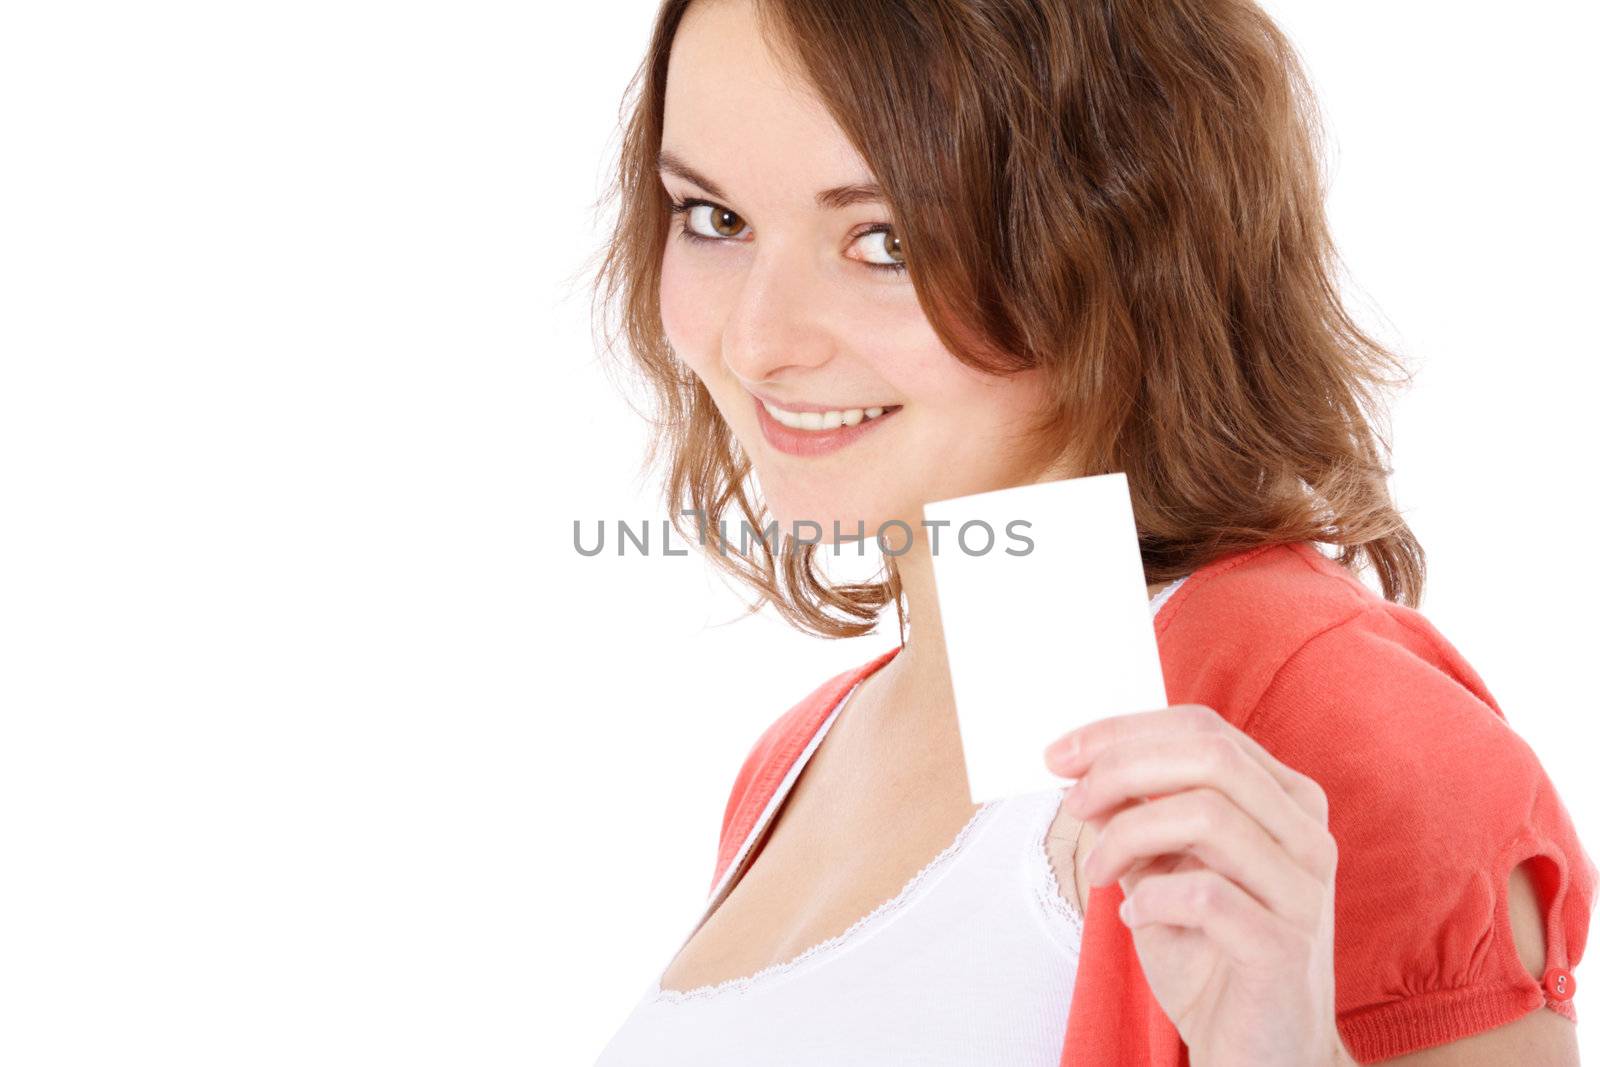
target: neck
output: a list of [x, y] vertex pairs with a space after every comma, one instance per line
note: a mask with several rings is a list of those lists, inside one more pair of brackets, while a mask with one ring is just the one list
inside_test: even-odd
[[953, 693], [950, 680], [944, 635], [934, 584], [932, 557], [926, 538], [915, 538], [909, 549], [895, 560], [905, 599], [907, 625], [903, 648], [883, 670], [894, 680], [887, 688], [915, 692], [924, 698], [936, 698], [939, 702], [953, 705]]

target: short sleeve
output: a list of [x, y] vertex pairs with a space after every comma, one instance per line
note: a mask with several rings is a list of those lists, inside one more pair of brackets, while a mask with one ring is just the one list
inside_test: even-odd
[[[1477, 675], [1421, 614], [1382, 600], [1307, 640], [1282, 664], [1241, 726], [1277, 759], [1317, 781], [1328, 797], [1330, 829], [1339, 849], [1335, 886], [1335, 959], [1337, 1024], [1351, 1054], [1364, 1063], [1458, 1040], [1547, 1007], [1575, 1022], [1573, 972], [1584, 950], [1597, 873], [1557, 792], [1531, 748], [1513, 729]], [[1508, 902], [1510, 874], [1529, 860], [1545, 933], [1545, 973], [1532, 976], [1521, 961], [1511, 930]]]

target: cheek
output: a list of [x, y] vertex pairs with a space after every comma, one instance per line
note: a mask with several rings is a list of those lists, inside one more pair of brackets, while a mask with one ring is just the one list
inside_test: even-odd
[[1020, 408], [1026, 406], [1033, 391], [1024, 374], [1008, 380], [985, 374], [963, 363], [946, 348], [924, 320], [898, 334], [895, 342], [875, 349], [874, 361], [885, 380], [895, 385], [906, 401], [953, 424], [972, 425], [1009, 421]]
[[[1002, 382], [960, 362], [936, 332], [908, 284], [899, 294], [903, 299], [860, 311], [859, 319], [865, 329], [857, 335], [871, 340], [872, 360], [885, 380], [895, 386], [907, 403], [914, 403], [925, 411], [965, 423], [1007, 391], [995, 388]], [[960, 339], [975, 347], [981, 347], [978, 338], [964, 334]], [[964, 324], [956, 323], [957, 331], [966, 331]]]
[[675, 353], [696, 372], [702, 374], [715, 362], [719, 344], [721, 318], [710, 290], [698, 276], [688, 258], [669, 246], [663, 256], [659, 293], [659, 299], [663, 330]]
[[1043, 372], [1031, 369], [1006, 377], [988, 375], [959, 361], [929, 330], [923, 342], [886, 352], [880, 369], [888, 379], [901, 385], [900, 396], [919, 409], [920, 417], [905, 423], [910, 451], [941, 458], [938, 465], [960, 481], [977, 485], [996, 477], [1009, 478], [1018, 460], [1026, 457], [1026, 430], [1046, 402]]

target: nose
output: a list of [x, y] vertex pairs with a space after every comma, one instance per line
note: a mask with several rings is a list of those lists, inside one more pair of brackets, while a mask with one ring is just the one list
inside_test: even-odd
[[725, 365], [743, 381], [755, 383], [768, 382], [826, 364], [836, 351], [836, 338], [826, 319], [830, 304], [818, 264], [797, 241], [786, 248], [771, 245], [757, 251], [738, 291], [722, 333], [722, 354]]

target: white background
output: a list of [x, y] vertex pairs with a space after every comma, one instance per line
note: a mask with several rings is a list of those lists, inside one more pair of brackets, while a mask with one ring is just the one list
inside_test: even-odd
[[[889, 648], [895, 632], [835, 644], [794, 634], [770, 614], [736, 623], [740, 602], [695, 558], [583, 558], [571, 549], [572, 520], [660, 518], [655, 486], [637, 476], [644, 429], [594, 360], [579, 270], [604, 233], [592, 205], [613, 153], [620, 95], [647, 42], [653, 3], [90, 3], [6, 4], [0, 23], [0, 1054], [6, 1064], [589, 1064], [700, 913], [728, 788], [758, 732], [823, 679]], [[1600, 846], [1600, 795], [1595, 787], [1592, 401], [1599, 385], [1594, 327], [1593, 19], [1586, 4], [1271, 3], [1312, 68], [1333, 137], [1332, 215], [1361, 319], [1421, 369], [1394, 409], [1396, 495], [1429, 553], [1426, 613], [1478, 669], [1551, 774], [1589, 842]], [[1587, 1016], [1599, 973], [1579, 967], [1579, 1016]], [[1600, 1053], [1594, 1020], [1579, 1028], [1591, 1058]]]

